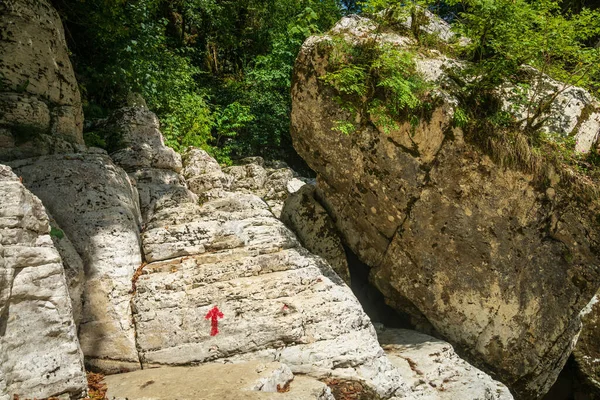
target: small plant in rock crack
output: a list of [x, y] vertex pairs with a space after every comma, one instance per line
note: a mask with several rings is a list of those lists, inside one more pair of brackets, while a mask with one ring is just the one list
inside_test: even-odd
[[60, 229], [53, 226], [51, 226], [50, 235], [51, 237], [59, 239], [63, 239], [65, 235], [64, 236], [64, 232]]

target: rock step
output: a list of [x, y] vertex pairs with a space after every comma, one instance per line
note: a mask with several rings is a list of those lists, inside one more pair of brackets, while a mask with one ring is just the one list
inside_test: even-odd
[[[192, 367], [174, 367], [150, 369], [105, 377], [108, 387], [107, 398], [117, 400], [182, 400], [186, 399], [221, 400], [227, 399], [252, 400], [333, 400], [330, 390], [325, 384], [313, 378], [300, 375], [294, 376], [286, 365], [278, 363], [245, 362], [233, 364], [221, 364], [215, 363]], [[276, 391], [279, 385], [280, 392]]]

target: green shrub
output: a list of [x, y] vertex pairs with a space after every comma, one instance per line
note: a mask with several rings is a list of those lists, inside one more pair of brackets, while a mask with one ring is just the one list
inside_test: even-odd
[[162, 130], [166, 140], [166, 144], [171, 147], [180, 152], [184, 151], [187, 147], [192, 146], [206, 149], [210, 148], [210, 143], [212, 139], [212, 131], [215, 124], [214, 116], [207, 104], [204, 96], [196, 93], [188, 93], [181, 96], [178, 103], [172, 104], [172, 111], [162, 118]]

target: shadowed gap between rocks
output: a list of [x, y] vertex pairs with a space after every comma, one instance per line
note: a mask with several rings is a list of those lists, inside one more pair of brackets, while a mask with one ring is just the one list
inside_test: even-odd
[[384, 295], [369, 282], [370, 267], [364, 263], [346, 246], [344, 247], [351, 277], [351, 288], [354, 294], [362, 305], [363, 309], [373, 323], [380, 323], [390, 328], [415, 329], [411, 322], [408, 314], [398, 312], [385, 303]]
[[565, 366], [561, 372], [557, 380], [548, 393], [544, 396], [542, 400], [594, 400], [600, 398], [600, 393], [594, 391], [590, 391], [591, 386], [585, 384], [578, 372], [575, 359], [571, 354]]

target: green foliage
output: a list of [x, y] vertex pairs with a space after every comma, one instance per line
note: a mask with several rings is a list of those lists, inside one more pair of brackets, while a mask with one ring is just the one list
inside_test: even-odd
[[462, 128], [465, 128], [469, 123], [469, 117], [466, 111], [458, 106], [455, 111], [453, 117], [453, 122], [454, 126]]
[[169, 144], [180, 150], [191, 144], [202, 146], [222, 158], [251, 154], [274, 154], [284, 147], [290, 148], [289, 127], [291, 77], [294, 60], [306, 36], [329, 29], [342, 16], [342, 10], [336, 0], [65, 0], [53, 0], [62, 15], [73, 56], [72, 60], [81, 86], [86, 117], [104, 117], [108, 110], [121, 106], [129, 92], [138, 92], [145, 98], [151, 110], [157, 113], [164, 127]]
[[241, 105], [238, 101], [230, 104], [220, 112], [216, 119], [215, 124], [219, 137], [233, 137], [237, 135], [239, 131], [247, 126], [250, 122], [254, 121], [255, 116], [251, 114], [249, 106]]
[[[578, 85], [597, 91], [597, 79], [600, 75], [600, 49], [589, 45], [588, 39], [600, 36], [600, 12], [585, 9], [579, 14], [562, 13], [558, 0], [448, 0], [449, 4], [460, 6], [462, 10], [454, 26], [457, 31], [471, 40], [468, 44], [460, 48], [463, 56], [473, 62], [458, 73], [462, 97], [471, 97], [471, 105], [486, 104], [483, 100], [501, 85], [511, 83], [514, 88], [511, 98], [512, 103], [527, 111], [524, 121], [513, 121], [518, 125], [525, 122], [525, 130], [535, 131], [541, 126], [543, 114], [555, 98], [570, 85]], [[545, 74], [568, 84], [560, 88], [547, 90], [544, 78]], [[523, 69], [523, 65], [534, 66], [536, 70]], [[474, 112], [478, 115], [479, 111], [475, 106]]]
[[427, 84], [416, 71], [413, 53], [397, 49], [391, 45], [385, 45], [380, 50], [379, 54], [372, 64], [372, 69], [378, 78], [377, 87], [384, 89], [386, 100], [393, 116], [400, 116], [404, 110], [413, 111], [421, 107], [422, 103], [421, 97], [428, 88]]
[[105, 138], [100, 134], [98, 132], [90, 131], [88, 132], [84, 132], [84, 141], [87, 146], [92, 147], [96, 147], [106, 149], [107, 147], [107, 142]]
[[[407, 120], [413, 124], [419, 120], [418, 115], [428, 107], [428, 103], [424, 101], [428, 94], [430, 87], [417, 73], [414, 60], [414, 53], [388, 44], [381, 45], [374, 42], [353, 46], [343, 39], [334, 39], [330, 44], [330, 67], [326, 74], [320, 77], [321, 81], [335, 89], [338, 95], [336, 99], [343, 109], [349, 112], [350, 119], [367, 117], [386, 133], [397, 128], [400, 121]], [[336, 121], [333, 129], [347, 135], [355, 131], [354, 121]]]
[[392, 25], [398, 28], [403, 28], [404, 22], [410, 20], [410, 31], [417, 41], [422, 44], [425, 34], [421, 28], [429, 22], [426, 11], [429, 7], [441, 3], [436, 0], [366, 0], [361, 2], [362, 10], [383, 25]]
[[339, 132], [345, 135], [349, 135], [354, 132], [356, 131], [356, 127], [352, 122], [343, 120], [338, 120], [334, 121], [334, 126], [332, 130]]
[[173, 105], [173, 111], [163, 118], [162, 125], [163, 134], [165, 135], [166, 143], [177, 151], [184, 151], [187, 147], [192, 146], [208, 149], [212, 136], [212, 130], [215, 125], [215, 119], [207, 104], [204, 96], [197, 94], [192, 94], [188, 93], [181, 96], [179, 103]]
[[368, 87], [366, 66], [363, 66], [351, 64], [342, 64], [338, 69], [328, 73], [321, 78], [326, 83], [334, 87], [340, 93], [352, 96], [357, 96], [361, 97], [366, 95], [368, 91]]

